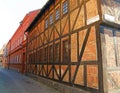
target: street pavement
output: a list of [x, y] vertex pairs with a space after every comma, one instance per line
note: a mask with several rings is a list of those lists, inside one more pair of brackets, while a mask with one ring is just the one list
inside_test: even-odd
[[47, 86], [42, 83], [38, 82], [34, 80], [19, 73], [12, 70], [2, 69], [4, 68], [0, 67], [0, 93], [61, 93]]

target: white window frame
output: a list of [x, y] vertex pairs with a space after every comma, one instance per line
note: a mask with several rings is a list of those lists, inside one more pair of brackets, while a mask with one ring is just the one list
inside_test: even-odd
[[60, 9], [58, 9], [60, 8], [56, 9], [55, 16], [55, 17], [57, 21], [60, 17]]
[[46, 19], [45, 22], [45, 29], [48, 28], [48, 19]]
[[63, 3], [62, 8], [63, 12], [62, 10], [63, 14], [66, 14], [68, 11], [68, 4], [67, 0], [64, 2]]
[[22, 43], [22, 35], [20, 38], [20, 46]]
[[51, 14], [50, 17], [50, 25], [53, 24], [53, 14]]

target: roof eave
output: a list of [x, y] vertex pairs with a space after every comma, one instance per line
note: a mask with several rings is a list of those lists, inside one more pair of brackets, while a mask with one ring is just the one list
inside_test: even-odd
[[45, 11], [45, 10], [49, 8], [49, 6], [56, 0], [48, 0], [47, 2], [43, 7], [40, 12], [35, 18], [33, 21], [26, 30], [25, 32], [31, 32], [29, 31], [32, 27], [39, 19], [43, 14]]

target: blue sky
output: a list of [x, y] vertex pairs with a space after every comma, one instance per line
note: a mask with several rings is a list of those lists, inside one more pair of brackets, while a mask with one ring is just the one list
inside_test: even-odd
[[19, 26], [19, 22], [23, 19], [26, 14], [31, 11], [42, 8], [44, 4], [48, 1], [46, 0], [0, 0], [0, 47], [1, 49], [3, 45], [7, 43], [14, 33], [18, 27]]

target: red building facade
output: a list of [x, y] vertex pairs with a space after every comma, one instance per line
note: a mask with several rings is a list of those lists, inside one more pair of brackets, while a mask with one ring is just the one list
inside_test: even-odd
[[34, 10], [36, 11], [32, 11], [27, 14], [26, 15], [22, 21], [21, 21], [19, 26], [16, 31], [12, 37], [9, 41], [7, 45], [7, 53], [8, 51], [7, 56], [7, 60], [8, 68], [11, 68], [16, 70], [21, 73], [25, 73], [25, 69], [26, 57], [26, 41], [27, 33], [25, 33], [25, 31], [27, 28], [31, 23], [37, 15], [38, 14], [40, 10]]

